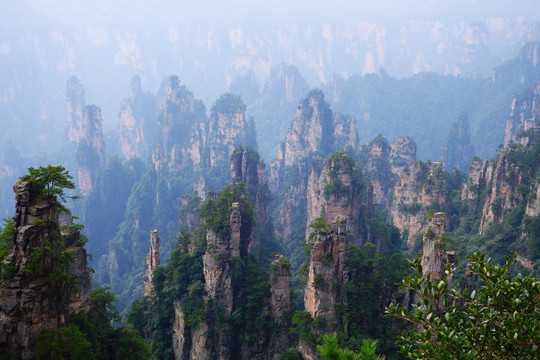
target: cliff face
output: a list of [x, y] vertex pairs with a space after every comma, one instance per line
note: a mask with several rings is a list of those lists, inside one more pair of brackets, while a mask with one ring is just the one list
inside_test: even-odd
[[150, 296], [152, 292], [153, 287], [152, 283], [153, 277], [153, 273], [154, 269], [160, 266], [160, 259], [159, 246], [160, 240], [159, 235], [157, 230], [152, 230], [151, 235], [150, 250], [147, 256], [146, 260], [146, 264], [147, 268], [145, 273], [143, 277], [144, 291], [144, 296]]
[[519, 95], [514, 97], [512, 102], [510, 114], [507, 119], [504, 141], [505, 148], [509, 145], [511, 141], [515, 140], [518, 133], [532, 128], [540, 119], [540, 81], [538, 81], [535, 88], [533, 89], [526, 90]]
[[455, 168], [456, 168], [462, 171], [467, 171], [474, 154], [474, 149], [470, 140], [470, 136], [468, 116], [467, 112], [461, 112], [457, 117], [450, 132], [449, 133], [445, 144], [442, 151], [442, 163], [446, 170], [450, 172]]
[[68, 113], [68, 137], [70, 141], [76, 144], [78, 143], [82, 137], [83, 127], [83, 111], [86, 106], [85, 99], [85, 91], [83, 86], [78, 78], [72, 75], [68, 80], [66, 84], [67, 109]]
[[417, 146], [413, 139], [409, 137], [398, 137], [392, 142], [391, 146], [390, 157], [391, 169], [394, 174], [400, 175], [404, 168], [410, 167], [415, 164], [416, 158], [416, 154]]
[[446, 217], [444, 213], [436, 213], [432, 219], [431, 218], [426, 232], [423, 237], [423, 243], [422, 266], [424, 274], [430, 273], [433, 280], [434, 279], [441, 279], [443, 272], [445, 249], [443, 242], [444, 231], [446, 224]]
[[444, 177], [444, 171], [441, 164], [437, 162], [417, 162], [414, 166], [410, 167], [408, 171], [404, 170], [394, 188], [392, 201], [388, 207], [389, 217], [393, 223], [401, 232], [408, 231], [408, 235], [407, 242], [408, 246], [413, 246], [418, 235], [427, 229], [428, 222], [425, 218], [429, 209], [435, 204], [444, 204], [447, 197], [446, 181]]
[[326, 230], [318, 231], [314, 236], [313, 244], [310, 254], [309, 271], [305, 290], [304, 301], [305, 309], [310, 313], [313, 318], [320, 316], [323, 320], [322, 331], [327, 332], [337, 331], [338, 326], [342, 324], [342, 320], [336, 313], [336, 304], [342, 304], [345, 300], [345, 291], [347, 280], [347, 274], [345, 270], [345, 264], [347, 245], [347, 236], [346, 232], [347, 222], [346, 218], [339, 218]]
[[158, 172], [167, 171], [175, 174], [187, 167], [199, 165], [202, 160], [201, 148], [205, 145], [204, 141], [207, 129], [205, 108], [201, 101], [194, 99], [193, 95], [185, 86], [181, 86], [177, 76], [173, 75], [165, 79], [158, 99], [158, 104], [160, 111], [158, 118], [158, 124], [160, 128], [161, 144], [154, 152], [152, 157], [154, 166]]
[[249, 245], [252, 247], [259, 245], [261, 241], [269, 240], [273, 236], [268, 206], [270, 199], [270, 193], [264, 175], [265, 167], [264, 163], [259, 160], [259, 156], [256, 151], [248, 147], [237, 147], [230, 158], [230, 168], [232, 184], [245, 183], [248, 197], [253, 206], [255, 211], [256, 223], [254, 231], [254, 241]]
[[[69, 232], [61, 233], [56, 207], [51, 199], [39, 199], [32, 193], [28, 182], [18, 182], [14, 185], [15, 197], [17, 202], [14, 220], [15, 229], [13, 250], [3, 261], [10, 268], [2, 275], [6, 276], [0, 282], [0, 316], [2, 323], [0, 330], [0, 349], [7, 354], [19, 354], [21, 359], [35, 359], [37, 338], [43, 331], [67, 325], [70, 315], [82, 310], [88, 310], [90, 279], [86, 261], [86, 251], [78, 242], [79, 232]], [[51, 279], [52, 274], [63, 274], [79, 282], [77, 293], [64, 282], [56, 282]], [[69, 252], [73, 259], [69, 262], [60, 262], [58, 255], [61, 252]]]
[[131, 80], [131, 97], [122, 101], [120, 111], [118, 132], [120, 145], [120, 151], [127, 160], [136, 157], [145, 158], [150, 151], [151, 142], [155, 135], [156, 127], [156, 105], [153, 96], [147, 93], [143, 93], [141, 89], [141, 81], [138, 75]]
[[100, 108], [94, 105], [90, 105], [85, 107], [83, 114], [83, 118], [81, 132], [81, 136], [78, 144], [77, 153], [77, 158], [79, 189], [83, 195], [88, 195], [92, 189], [99, 169], [105, 164], [105, 148], [102, 127], [102, 120]]
[[271, 189], [275, 191], [279, 185], [283, 170], [311, 152], [322, 152], [323, 156], [337, 150], [343, 150], [348, 144], [356, 149], [357, 143], [356, 125], [353, 118], [338, 113], [333, 114], [328, 104], [325, 100], [322, 91], [313, 89], [299, 104], [295, 113], [294, 119], [288, 132], [285, 141], [280, 144], [276, 160], [272, 163], [271, 176]]
[[487, 227], [494, 222], [502, 222], [504, 210], [508, 210], [513, 208], [519, 204], [523, 199], [524, 194], [515, 192], [517, 188], [523, 181], [523, 172], [519, 167], [509, 161], [509, 151], [503, 151], [500, 155], [493, 169], [491, 177], [488, 182], [487, 193], [482, 211], [482, 216], [479, 229], [479, 234], [483, 234]]

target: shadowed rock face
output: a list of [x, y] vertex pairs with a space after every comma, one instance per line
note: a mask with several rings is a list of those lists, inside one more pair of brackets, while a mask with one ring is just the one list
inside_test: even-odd
[[418, 162], [413, 166], [402, 172], [399, 179], [394, 188], [392, 201], [389, 205], [389, 216], [395, 226], [402, 231], [408, 231], [407, 245], [410, 247], [414, 245], [416, 239], [421, 233], [427, 229], [428, 223], [425, 217], [429, 208], [433, 203], [444, 204], [447, 196], [446, 183], [444, 175], [444, 171], [441, 164], [437, 162]]
[[426, 232], [423, 238], [423, 245], [422, 266], [424, 274], [430, 273], [433, 279], [440, 279], [443, 272], [445, 249], [443, 243], [444, 230], [446, 226], [446, 217], [444, 213], [436, 213], [432, 219], [431, 218]]
[[314, 237], [313, 247], [310, 252], [310, 258], [309, 269], [304, 299], [305, 309], [314, 317], [321, 316], [324, 321], [324, 332], [330, 332], [335, 331], [342, 320], [336, 315], [335, 308], [337, 304], [342, 304], [345, 299], [344, 293], [348, 278], [345, 268], [345, 263], [347, 247], [346, 218], [339, 218], [333, 223], [328, 231], [319, 231]]
[[[81, 310], [88, 310], [90, 279], [86, 259], [86, 250], [78, 244], [80, 233], [61, 233], [57, 210], [52, 199], [40, 199], [31, 193], [30, 183], [20, 181], [14, 184], [15, 197], [17, 202], [14, 220], [15, 229], [13, 250], [3, 261], [12, 268], [0, 282], [0, 318], [2, 322], [0, 329], [0, 351], [19, 355], [21, 359], [34, 359], [36, 352], [36, 340], [43, 331], [68, 325], [69, 316]], [[74, 292], [68, 287], [52, 283], [49, 275], [56, 270], [64, 271], [78, 282], [78, 292]], [[43, 251], [42, 256], [35, 249], [44, 249], [46, 243], [56, 251], [66, 251], [72, 254], [72, 262], [65, 264], [56, 262], [54, 252]], [[59, 241], [65, 249], [56, 247], [55, 241]]]
[[80, 191], [84, 195], [88, 195], [92, 189], [95, 182], [98, 171], [105, 163], [105, 147], [102, 126], [102, 120], [100, 108], [94, 105], [90, 105], [85, 107], [83, 114], [83, 119], [80, 139], [77, 150], [77, 159], [79, 186]]
[[153, 273], [154, 269], [160, 266], [160, 259], [159, 246], [160, 240], [159, 235], [157, 230], [151, 230], [151, 239], [150, 250], [147, 256], [146, 261], [147, 269], [143, 278], [144, 290], [144, 296], [150, 296], [152, 292], [153, 286], [152, 287]]

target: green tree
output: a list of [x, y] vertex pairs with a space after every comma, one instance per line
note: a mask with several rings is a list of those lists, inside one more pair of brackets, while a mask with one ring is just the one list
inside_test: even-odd
[[18, 179], [31, 183], [31, 195], [39, 197], [52, 198], [59, 210], [67, 210], [58, 199], [65, 203], [66, 197], [64, 189], [75, 189], [75, 184], [71, 181], [73, 178], [65, 168], [61, 165], [57, 166], [48, 165], [47, 167], [40, 167], [36, 169], [32, 167], [28, 168], [28, 174], [22, 176]]
[[91, 350], [91, 343], [85, 338], [85, 334], [82, 333], [76, 325], [73, 324], [68, 327], [46, 330], [38, 337], [37, 346], [37, 360], [86, 360], [95, 359], [95, 358]]
[[469, 293], [467, 289], [460, 291], [449, 288], [449, 282], [454, 278], [454, 271], [449, 264], [442, 279], [431, 278], [430, 274], [424, 275], [420, 259], [409, 262], [415, 273], [405, 278], [403, 282], [404, 287], [411, 290], [419, 300], [411, 312], [398, 305], [390, 305], [386, 310], [390, 315], [408, 321], [414, 325], [409, 331], [405, 331], [399, 338], [403, 353], [413, 359], [537, 359], [540, 355], [538, 348], [540, 344], [540, 283], [538, 279], [520, 275], [513, 277], [509, 275], [509, 271], [516, 261], [516, 255], [507, 258], [504, 265], [494, 265], [481, 252], [470, 255], [470, 270], [477, 275], [482, 285], [476, 290]]
[[369, 339], [364, 339], [359, 354], [347, 348], [340, 347], [338, 343], [337, 334], [334, 333], [329, 335], [323, 335], [323, 344], [317, 346], [317, 353], [325, 360], [384, 360], [384, 356], [379, 356], [376, 354], [377, 342]]

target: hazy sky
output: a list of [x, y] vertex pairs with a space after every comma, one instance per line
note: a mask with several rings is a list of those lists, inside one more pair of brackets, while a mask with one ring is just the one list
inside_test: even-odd
[[396, 19], [407, 18], [439, 18], [457, 17], [465, 19], [500, 16], [521, 16], [529, 20], [537, 20], [540, 16], [540, 0], [454, 0], [450, 1], [436, 0], [316, 0], [154, 0], [27, 0], [28, 5], [38, 10], [51, 19], [72, 23], [116, 22], [121, 23], [131, 23], [148, 22], [157, 23], [194, 22], [227, 23], [257, 21], [263, 20], [280, 22], [285, 21], [301, 21], [315, 22], [326, 21], [379, 19], [384, 18]]

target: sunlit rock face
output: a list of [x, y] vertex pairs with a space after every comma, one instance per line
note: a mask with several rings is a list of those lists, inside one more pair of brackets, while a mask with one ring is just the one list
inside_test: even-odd
[[[79, 232], [61, 233], [57, 209], [52, 199], [45, 199], [32, 194], [29, 183], [18, 181], [13, 187], [16, 200], [16, 212], [13, 218], [15, 228], [13, 249], [3, 262], [10, 267], [9, 273], [4, 273], [5, 278], [0, 281], [0, 318], [2, 322], [0, 329], [0, 350], [7, 354], [19, 354], [21, 359], [34, 359], [36, 355], [37, 338], [43, 331], [69, 325], [69, 316], [81, 310], [89, 310], [89, 300], [90, 277], [87, 265], [86, 250], [80, 245]], [[38, 256], [36, 249], [43, 249], [52, 239], [58, 239], [71, 255], [72, 261], [67, 264], [58, 263], [53, 253], [44, 251], [42, 256]], [[78, 282], [78, 291], [73, 291], [67, 287], [56, 285], [50, 279], [51, 273], [56, 270], [64, 271]]]
[[430, 207], [434, 204], [444, 204], [447, 196], [446, 181], [441, 163], [435, 162], [417, 162], [413, 166], [402, 171], [398, 181], [395, 186], [393, 192], [392, 200], [388, 208], [389, 217], [394, 225], [402, 232], [408, 231], [407, 242], [407, 246], [413, 246], [417, 237], [427, 229], [428, 222], [426, 216]]
[[78, 169], [79, 189], [83, 195], [88, 195], [92, 189], [99, 169], [105, 164], [105, 147], [102, 126], [102, 122], [101, 109], [93, 104], [85, 107], [83, 114], [82, 132], [77, 149], [77, 163]]
[[157, 112], [155, 100], [151, 94], [143, 92], [141, 88], [141, 81], [138, 75], [131, 80], [131, 96], [122, 101], [120, 111], [118, 129], [118, 135], [120, 146], [120, 151], [127, 160], [136, 157], [145, 159], [150, 150], [155, 133], [157, 129]]
[[507, 119], [504, 141], [505, 148], [509, 145], [511, 141], [516, 140], [516, 135], [520, 132], [528, 130], [534, 126], [540, 119], [540, 81], [538, 81], [535, 88], [523, 92], [519, 95], [515, 96], [512, 102], [510, 114]]

